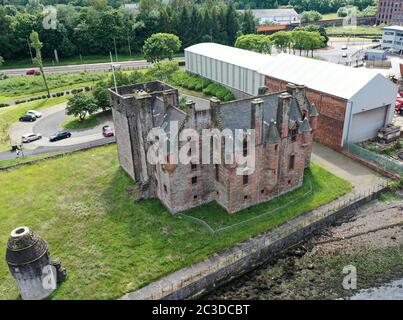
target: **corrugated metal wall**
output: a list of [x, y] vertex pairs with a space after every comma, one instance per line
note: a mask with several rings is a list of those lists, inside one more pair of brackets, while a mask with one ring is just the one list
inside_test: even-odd
[[189, 72], [194, 73], [229, 87], [246, 93], [250, 95], [257, 95], [259, 87], [264, 86], [264, 76], [255, 71], [221, 61], [208, 57], [191, 52], [185, 51], [186, 70]]

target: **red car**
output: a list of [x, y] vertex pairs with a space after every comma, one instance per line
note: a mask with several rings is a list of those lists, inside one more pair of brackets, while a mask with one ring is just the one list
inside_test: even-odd
[[36, 70], [34, 69], [30, 69], [26, 71], [26, 75], [35, 75], [36, 74]]
[[110, 137], [114, 136], [114, 133], [112, 128], [110, 127], [112, 126], [107, 125], [102, 127], [102, 133], [104, 137]]
[[402, 117], [403, 115], [403, 98], [397, 98], [396, 100], [395, 107], [395, 111], [401, 115]]

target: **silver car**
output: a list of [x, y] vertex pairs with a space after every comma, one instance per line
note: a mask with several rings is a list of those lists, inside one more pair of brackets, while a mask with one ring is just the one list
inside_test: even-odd
[[27, 114], [34, 116], [37, 118], [43, 117], [41, 116], [43, 115], [39, 112], [34, 110], [31, 110], [27, 111]]
[[30, 134], [26, 134], [22, 136], [22, 142], [25, 143], [30, 143], [30, 142], [38, 140], [42, 138], [41, 134], [35, 133], [28, 133]]

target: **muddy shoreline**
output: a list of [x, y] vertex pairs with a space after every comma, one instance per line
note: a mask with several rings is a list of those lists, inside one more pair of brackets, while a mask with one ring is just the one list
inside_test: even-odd
[[[359, 209], [357, 213], [353, 218], [338, 225], [327, 229], [321, 233], [283, 253], [252, 272], [248, 273], [207, 295], [202, 299], [257, 299], [261, 300], [292, 299], [333, 299], [346, 298], [352, 296], [363, 289], [378, 287], [395, 280], [403, 279], [403, 196], [389, 193], [377, 200], [372, 202]], [[343, 289], [343, 280], [347, 274], [343, 274], [343, 269], [347, 266], [355, 267], [357, 274], [357, 284], [356, 289]]]

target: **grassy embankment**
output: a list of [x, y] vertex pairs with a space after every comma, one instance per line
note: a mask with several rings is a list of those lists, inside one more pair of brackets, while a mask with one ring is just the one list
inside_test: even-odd
[[[41, 76], [15, 76], [0, 81], [0, 103], [6, 103], [7, 101], [16, 100], [28, 97], [46, 95], [43, 80]], [[47, 81], [51, 93], [88, 86], [93, 86], [98, 81], [105, 78], [109, 73], [104, 72], [81, 72], [77, 73], [65, 73], [51, 74], [47, 75]]]
[[[351, 190], [351, 185], [313, 164], [306, 172], [313, 184], [315, 193], [281, 211], [227, 232], [212, 235], [202, 226], [171, 215], [158, 200], [135, 202], [128, 192], [133, 185], [132, 180], [119, 168], [116, 146], [112, 145], [77, 153], [0, 173], [3, 188], [0, 191], [0, 256], [4, 256], [8, 235], [13, 228], [26, 224], [48, 241], [53, 258], [61, 259], [68, 272], [68, 278], [52, 297], [58, 299], [112, 299], [139, 288], [162, 276], [208, 257], [215, 253], [275, 227], [300, 214], [330, 201]], [[218, 224], [234, 223], [240, 219], [288, 202], [299, 194], [299, 189], [272, 202], [230, 216], [214, 202], [196, 209], [191, 212]], [[0, 299], [14, 299], [19, 296], [16, 284], [4, 262], [0, 267]], [[62, 188], [63, 192], [54, 192]]]

